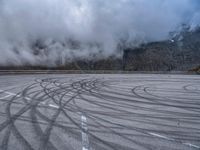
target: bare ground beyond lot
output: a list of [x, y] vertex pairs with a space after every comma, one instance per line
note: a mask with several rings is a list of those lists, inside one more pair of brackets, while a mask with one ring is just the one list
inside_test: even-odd
[[114, 70], [0, 70], [0, 75], [25, 75], [42, 74], [174, 74], [191, 75], [196, 75], [200, 74], [200, 72], [193, 69], [194, 70], [186, 71], [132, 71]]
[[80, 74], [44, 75], [4, 75], [0, 76], [0, 149], [17, 150], [67, 150], [65, 149], [76, 150], [138, 150], [195, 150], [200, 149], [200, 76], [190, 75], [132, 74], [106, 74]]

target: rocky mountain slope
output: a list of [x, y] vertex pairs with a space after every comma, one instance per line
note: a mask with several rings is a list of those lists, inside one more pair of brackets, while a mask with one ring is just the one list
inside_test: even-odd
[[200, 65], [200, 28], [199, 28], [194, 31], [191, 31], [187, 29], [183, 30], [180, 34], [175, 34], [171, 40], [160, 42], [156, 42], [143, 45], [141, 45], [141, 47], [134, 49], [126, 49], [124, 53], [124, 69], [126, 70], [143, 71], [159, 71], [184, 70], [188, 70], [197, 66]]

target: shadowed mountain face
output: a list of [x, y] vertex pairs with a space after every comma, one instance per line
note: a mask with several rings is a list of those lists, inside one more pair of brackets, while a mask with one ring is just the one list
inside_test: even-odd
[[134, 49], [126, 49], [124, 52], [124, 69], [126, 70], [143, 71], [161, 71], [182, 70], [188, 70], [197, 66], [200, 65], [200, 28], [198, 28], [198, 29], [194, 31], [190, 31], [186, 29], [182, 31], [182, 32], [178, 34], [174, 34], [172, 39], [168, 41], [158, 42], [151, 43], [143, 45], [141, 47]]

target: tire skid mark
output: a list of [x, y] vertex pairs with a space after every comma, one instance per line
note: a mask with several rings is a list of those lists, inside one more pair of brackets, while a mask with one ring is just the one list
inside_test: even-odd
[[3, 150], [7, 150], [8, 148], [8, 144], [11, 132], [11, 125], [9, 125], [5, 133], [3, 140], [1, 144], [1, 149]]
[[[11, 105], [16, 103], [22, 97], [25, 106], [21, 105], [21, 108], [13, 115], [10, 114], [6, 121], [0, 124], [0, 131], [6, 128], [7, 129], [2, 142], [5, 148], [8, 146], [9, 137], [11, 133], [20, 139], [22, 145], [28, 149], [32, 148], [28, 141], [24, 138], [15, 125], [15, 121], [22, 119], [25, 112], [30, 111], [30, 119], [35, 133], [40, 140], [39, 150], [56, 150], [56, 148], [51, 142], [51, 133], [54, 128], [55, 127], [66, 131], [66, 133], [73, 136], [75, 140], [80, 141], [82, 137], [79, 137], [78, 130], [79, 130], [88, 135], [88, 139], [92, 139], [89, 146], [84, 147], [89, 150], [93, 147], [99, 149], [128, 150], [133, 148], [110, 141], [110, 142], [105, 141], [103, 137], [99, 137], [94, 133], [98, 132], [100, 133], [107, 132], [117, 136], [124, 140], [128, 141], [145, 149], [157, 149], [157, 144], [151, 144], [132, 139], [131, 136], [136, 136], [131, 131], [135, 131], [141, 133], [141, 136], [148, 138], [155, 137], [183, 145], [190, 148], [199, 149], [197, 145], [190, 142], [190, 140], [199, 142], [198, 141], [199, 136], [197, 135], [200, 131], [198, 127], [192, 127], [180, 126], [179, 123], [196, 124], [200, 116], [199, 113], [199, 104], [197, 98], [189, 101], [187, 99], [183, 99], [183, 103], [179, 103], [181, 100], [181, 96], [165, 97], [156, 94], [152, 94], [151, 91], [157, 83], [155, 82], [162, 82], [166, 84], [172, 81], [158, 80], [148, 80], [148, 84], [141, 85], [130, 88], [123, 89], [123, 84], [118, 87], [116, 86], [108, 86], [111, 84], [117, 85], [119, 81], [118, 79], [96, 79], [94, 78], [78, 79], [67, 82], [65, 77], [60, 77], [56, 78], [51, 78], [36, 80], [34, 84], [29, 86], [20, 93], [21, 97], [13, 97], [7, 104], [7, 113], [12, 110]], [[87, 130], [80, 124], [78, 119], [73, 117], [73, 114], [79, 115], [80, 113], [96, 124], [86, 123], [91, 130]], [[185, 92], [195, 95], [200, 94], [195, 84], [194, 88], [192, 83], [182, 88]], [[137, 127], [134, 125], [129, 125], [123, 124], [126, 120], [148, 125], [148, 128], [141, 127]], [[68, 120], [72, 126], [66, 126], [61, 122], [57, 121], [57, 118], [62, 114]], [[53, 114], [50, 118], [42, 113], [41, 108], [50, 109]], [[78, 101], [86, 102], [89, 107], [85, 108], [78, 106]], [[121, 129], [129, 130], [131, 133], [120, 133]], [[169, 93], [171, 89], [162, 88], [163, 92]], [[101, 108], [96, 110], [91, 109], [89, 105]], [[130, 81], [126, 79], [125, 82], [139, 82], [135, 79]], [[40, 125], [45, 125], [46, 129], [43, 131]], [[184, 94], [184, 91], [177, 90], [175, 92]], [[174, 109], [157, 109], [157, 107], [170, 108]], [[177, 83], [181, 84], [183, 79], [178, 79]], [[135, 110], [141, 110], [145, 113], [140, 113]], [[167, 121], [167, 124], [162, 123], [159, 121]], [[109, 117], [114, 119], [115, 121], [108, 120]], [[153, 129], [153, 126], [157, 126], [158, 128]], [[162, 130], [163, 126], [167, 129]], [[131, 91], [134, 96], [131, 97]], [[39, 116], [42, 122], [38, 120]], [[97, 127], [99, 126], [103, 127], [100, 129]], [[36, 89], [40, 86], [40, 90]], [[191, 89], [195, 89], [194, 93]], [[131, 115], [131, 119], [127, 117]], [[118, 121], [122, 121], [122, 123], [118, 123]], [[178, 124], [170, 124], [178, 122]], [[141, 81], [146, 80], [141, 78]], [[130, 109], [136, 109], [133, 111]], [[182, 111], [177, 111], [178, 109]], [[108, 117], [107, 119], [103, 117]]]

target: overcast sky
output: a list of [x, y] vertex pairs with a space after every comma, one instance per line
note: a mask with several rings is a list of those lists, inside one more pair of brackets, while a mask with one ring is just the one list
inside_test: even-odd
[[[194, 29], [200, 22], [200, 0], [0, 0], [0, 64], [5, 64], [9, 63], [22, 64], [28, 62], [34, 64], [38, 62], [49, 60], [52, 64], [62, 55], [63, 59], [72, 57], [72, 54], [78, 57], [88, 57], [92, 54], [102, 51], [104, 56], [109, 56], [116, 53], [119, 43], [123, 42], [127, 46], [135, 46], [143, 42], [160, 41], [169, 38], [169, 32], [176, 30], [184, 23], [190, 25]], [[47, 56], [37, 57], [32, 54], [32, 43], [39, 39], [44, 42], [48, 46], [49, 55]], [[82, 43], [78, 51], [71, 48], [66, 42], [69, 38]], [[63, 46], [61, 42], [66, 44]], [[56, 43], [51, 40], [57, 41]]]

